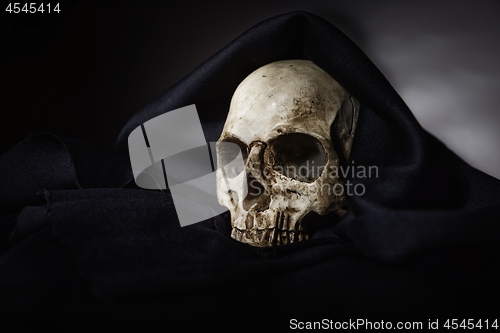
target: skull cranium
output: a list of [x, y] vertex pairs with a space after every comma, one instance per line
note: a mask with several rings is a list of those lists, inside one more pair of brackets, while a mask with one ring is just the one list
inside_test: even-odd
[[[232, 238], [251, 245], [262, 247], [292, 243], [308, 238], [308, 230], [302, 222], [305, 216], [312, 212], [323, 215], [333, 212], [340, 216], [346, 213], [346, 200], [338, 170], [341, 159], [346, 160], [350, 152], [359, 109], [357, 100], [331, 76], [311, 61], [294, 59], [277, 61], [258, 68], [244, 79], [234, 92], [225, 124], [217, 145], [218, 161], [227, 160], [227, 151], [223, 147], [224, 142], [236, 143], [243, 154], [245, 169], [230, 175], [224, 167], [217, 169], [217, 195], [219, 203], [229, 209], [231, 216]], [[243, 187], [248, 185], [248, 191], [242, 191]]]

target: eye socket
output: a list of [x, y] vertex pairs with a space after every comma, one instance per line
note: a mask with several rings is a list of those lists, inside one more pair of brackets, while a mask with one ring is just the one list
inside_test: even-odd
[[[217, 162], [216, 160], [217, 169], [222, 167], [226, 177], [233, 178], [239, 175], [244, 169], [244, 165], [248, 156], [248, 147], [242, 142], [238, 139], [233, 137], [229, 137], [224, 139], [217, 143], [216, 147], [217, 153]], [[242, 160], [238, 157], [241, 153]]]
[[290, 178], [304, 182], [312, 182], [320, 176], [328, 160], [327, 155], [321, 143], [315, 138], [306, 134], [298, 133], [293, 133], [279, 136], [270, 143], [271, 150], [274, 160], [273, 169]]

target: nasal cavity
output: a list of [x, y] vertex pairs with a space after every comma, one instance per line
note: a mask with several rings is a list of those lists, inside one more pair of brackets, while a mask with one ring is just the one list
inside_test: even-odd
[[270, 199], [264, 188], [252, 174], [248, 173], [247, 176], [247, 189], [248, 191], [246, 196], [242, 203], [244, 209], [247, 211], [255, 204], [258, 203], [255, 208], [258, 211], [264, 211], [269, 207], [269, 203]]

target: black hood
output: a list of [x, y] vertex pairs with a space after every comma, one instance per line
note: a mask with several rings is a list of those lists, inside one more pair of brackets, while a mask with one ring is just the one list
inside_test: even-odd
[[384, 260], [394, 260], [435, 247], [446, 247], [458, 242], [461, 247], [465, 241], [471, 246], [468, 235], [476, 228], [479, 237], [472, 242], [483, 246], [499, 219], [499, 214], [488, 223], [483, 218], [473, 226], [470, 222], [471, 214], [475, 215], [500, 204], [500, 182], [465, 163], [438, 140], [422, 128], [406, 104], [379, 70], [357, 45], [333, 25], [320, 17], [306, 12], [292, 12], [271, 18], [251, 28], [201, 65], [177, 84], [134, 115], [125, 125], [117, 140], [117, 149], [127, 150], [127, 139], [130, 132], [146, 121], [166, 112], [195, 103], [208, 141], [217, 141], [228, 111], [231, 98], [237, 86], [246, 76], [259, 67], [274, 61], [288, 59], [309, 59], [332, 76], [361, 101], [361, 111], [350, 161], [351, 171], [372, 168], [373, 172], [365, 177], [350, 173], [346, 177], [352, 185], [362, 184], [365, 191], [362, 196], [351, 195], [349, 202], [352, 212], [343, 220], [338, 232], [347, 236], [368, 256]]

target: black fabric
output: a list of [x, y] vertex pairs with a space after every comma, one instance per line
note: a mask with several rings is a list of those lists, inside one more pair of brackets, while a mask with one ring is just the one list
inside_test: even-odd
[[[225, 328], [234, 325], [239, 330], [269, 328], [289, 329], [289, 319], [308, 321], [326, 319], [337, 320], [364, 318], [387, 321], [405, 319], [427, 321], [436, 317], [467, 318], [489, 318], [497, 313], [489, 306], [498, 301], [500, 208], [500, 181], [468, 165], [420, 126], [404, 102], [381, 73], [359, 48], [331, 23], [307, 12], [292, 12], [271, 18], [251, 28], [133, 116], [123, 128], [114, 151], [52, 133], [35, 133], [0, 156], [0, 311], [5, 327], [70, 331], [100, 328], [163, 328], [172, 326]], [[127, 150], [127, 135], [142, 123], [158, 115], [195, 103], [208, 141], [217, 141], [226, 116], [231, 96], [239, 82], [253, 70], [271, 61], [295, 58], [310, 59], [330, 74], [361, 100], [362, 107], [349, 164], [360, 166], [378, 166], [378, 177], [366, 178], [346, 177], [352, 184], [364, 184], [365, 195], [348, 197], [349, 211], [339, 222], [331, 215], [316, 217], [319, 226], [308, 241], [272, 248], [254, 248], [231, 239], [228, 235], [230, 224], [228, 213], [187, 227], [180, 227], [169, 191], [142, 190], [134, 185]]]

